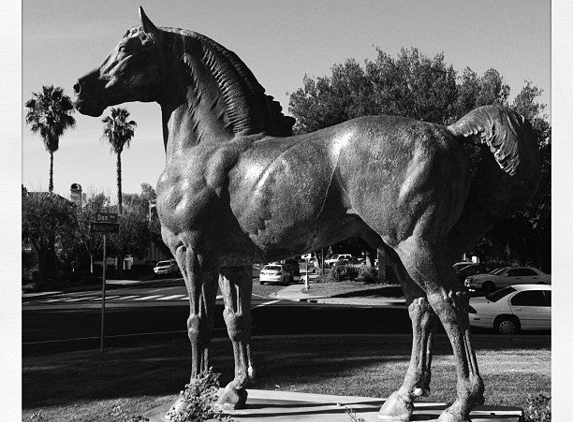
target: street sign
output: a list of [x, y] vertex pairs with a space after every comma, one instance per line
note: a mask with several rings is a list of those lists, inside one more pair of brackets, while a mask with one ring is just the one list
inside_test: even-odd
[[97, 212], [95, 216], [95, 221], [91, 221], [91, 229], [92, 233], [116, 233], [119, 231], [118, 216], [116, 213]]
[[94, 233], [118, 233], [119, 231], [119, 224], [117, 223], [102, 223], [92, 222], [91, 225], [91, 231]]
[[95, 217], [96, 223], [117, 223], [118, 221], [118, 215], [117, 213], [113, 213], [97, 212]]

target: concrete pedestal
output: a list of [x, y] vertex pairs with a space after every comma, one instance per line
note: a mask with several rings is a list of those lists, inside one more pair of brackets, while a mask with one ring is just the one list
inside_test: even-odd
[[[363, 419], [367, 422], [380, 422], [377, 416], [379, 410], [384, 401], [383, 399], [359, 397], [312, 394], [276, 391], [249, 389], [246, 409], [228, 412], [229, 416], [236, 422], [296, 422], [300, 421], [317, 422], [352, 422], [345, 409], [353, 410], [357, 417]], [[519, 422], [522, 418], [522, 409], [515, 407], [479, 406], [470, 415], [472, 422]], [[436, 421], [442, 410], [446, 408], [446, 404], [440, 403], [424, 403], [415, 403], [413, 420]], [[152, 410], [149, 414], [145, 415], [152, 422], [169, 422], [163, 418], [176, 397], [172, 397], [169, 402]]]

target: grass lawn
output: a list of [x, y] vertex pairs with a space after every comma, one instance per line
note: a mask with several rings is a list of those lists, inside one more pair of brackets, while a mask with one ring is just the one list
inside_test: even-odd
[[[128, 348], [110, 348], [101, 356], [98, 350], [80, 351], [23, 357], [23, 420], [38, 422], [53, 421], [128, 422], [134, 416], [143, 414], [169, 397], [175, 397], [188, 380], [190, 348], [185, 338], [171, 343], [153, 344]], [[402, 382], [410, 356], [411, 339], [409, 335], [344, 336], [323, 336], [254, 338], [253, 346], [257, 378], [254, 388], [331, 394], [386, 397]], [[481, 375], [486, 385], [486, 403], [513, 406], [525, 406], [528, 395], [540, 393], [550, 396], [550, 336], [544, 335], [504, 336], [474, 335]], [[425, 401], [447, 402], [453, 399], [455, 392], [455, 375], [454, 362], [447, 339], [444, 335], [437, 335], [432, 376], [432, 394]], [[221, 379], [222, 385], [231, 380], [233, 372], [232, 349], [229, 340], [214, 341], [212, 354], [214, 370], [222, 373]]]

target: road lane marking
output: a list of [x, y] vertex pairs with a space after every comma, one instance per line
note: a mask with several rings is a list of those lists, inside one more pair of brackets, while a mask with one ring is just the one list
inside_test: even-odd
[[178, 295], [174, 295], [162, 297], [156, 300], [162, 300], [162, 301], [178, 299], [184, 298], [187, 299], [187, 296], [179, 294]]
[[158, 298], [162, 296], [163, 295], [152, 295], [150, 296], [146, 296], [134, 299], [134, 301], [139, 301], [150, 300]]
[[275, 300], [267, 302], [264, 303], [253, 307], [250, 309], [262, 308], [260, 307], [268, 306], [281, 301], [281, 299], [277, 299], [279, 300]]
[[94, 299], [94, 298], [92, 295], [91, 297], [87, 296], [85, 297], [70, 299], [64, 299], [66, 298], [60, 299], [60, 301], [67, 302], [71, 302], [86, 301]]

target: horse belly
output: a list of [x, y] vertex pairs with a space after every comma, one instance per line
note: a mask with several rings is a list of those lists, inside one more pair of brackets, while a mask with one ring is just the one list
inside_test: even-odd
[[258, 156], [246, 157], [229, 175], [229, 188], [231, 209], [241, 229], [267, 260], [272, 260], [300, 254], [315, 250], [352, 236], [357, 230], [361, 222], [353, 215], [348, 213], [348, 203], [335, 178], [335, 173], [330, 161], [324, 159], [328, 143], [315, 142], [302, 148], [293, 148], [271, 159]]

